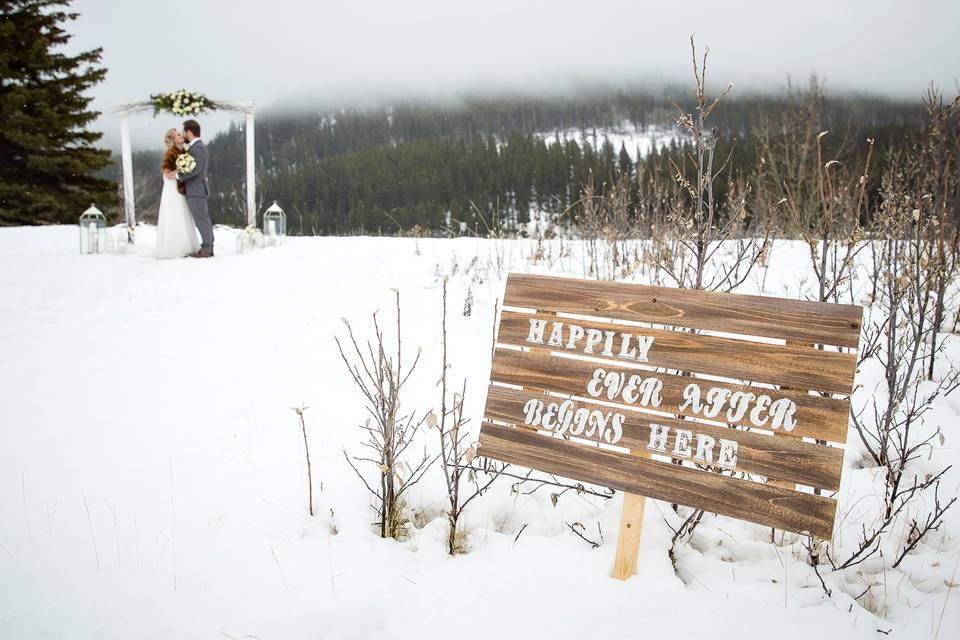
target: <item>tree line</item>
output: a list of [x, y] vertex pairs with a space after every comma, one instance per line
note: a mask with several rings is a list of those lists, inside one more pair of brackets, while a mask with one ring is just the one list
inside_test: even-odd
[[[675, 126], [677, 107], [668, 93], [639, 90], [580, 96], [471, 98], [447, 105], [405, 104], [396, 107], [303, 114], [265, 114], [258, 120], [256, 135], [259, 211], [275, 199], [288, 213], [288, 230], [294, 234], [394, 234], [414, 231], [425, 234], [522, 232], [526, 223], [541, 213], [556, 219], [566, 213], [571, 215], [588, 181], [598, 186], [629, 178], [632, 203], [639, 205], [640, 193], [674, 180], [676, 171], [693, 172], [689, 162], [690, 142]], [[832, 132], [824, 146], [828, 153], [865, 153], [868, 134], [878, 141], [875, 162], [882, 165], [888, 152], [908, 144], [922, 130], [923, 110], [919, 103], [864, 96], [827, 96], [814, 78], [809, 85], [770, 96], [756, 94], [726, 101], [713, 117], [717, 132], [724, 132], [717, 146], [729, 176], [747, 176], [762, 160], [759, 130], [769, 139], [787, 134], [776, 131], [776, 123], [807, 104], [811, 90], [818, 92], [817, 126]], [[210, 141], [211, 210], [217, 223], [244, 226], [245, 146], [243, 128], [236, 124]], [[155, 211], [159, 192], [155, 152], [140, 152], [134, 157], [138, 211]], [[642, 131], [650, 125], [666, 135], [652, 153], [610, 142], [604, 135], [614, 131]], [[729, 183], [717, 182], [717, 196], [722, 202]], [[680, 109], [693, 110], [695, 105], [679, 103]]]

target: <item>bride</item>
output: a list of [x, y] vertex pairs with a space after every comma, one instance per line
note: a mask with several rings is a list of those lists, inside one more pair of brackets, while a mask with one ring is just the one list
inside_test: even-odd
[[[182, 191], [182, 186], [178, 185], [177, 180], [164, 178], [159, 208], [157, 232], [154, 254], [155, 258], [181, 258], [194, 253], [201, 249], [195, 224]], [[176, 171], [176, 159], [184, 150], [184, 137], [178, 130], [171, 128], [165, 133], [164, 142], [166, 149], [162, 163], [162, 171]]]

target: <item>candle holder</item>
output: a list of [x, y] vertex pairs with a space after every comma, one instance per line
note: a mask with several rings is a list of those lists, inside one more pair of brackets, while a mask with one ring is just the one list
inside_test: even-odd
[[79, 218], [79, 246], [81, 254], [94, 254], [103, 252], [105, 248], [106, 226], [107, 222], [104, 214], [92, 204]]
[[263, 219], [263, 235], [265, 239], [265, 244], [272, 245], [282, 243], [286, 233], [286, 216], [275, 200], [272, 205], [264, 212]]

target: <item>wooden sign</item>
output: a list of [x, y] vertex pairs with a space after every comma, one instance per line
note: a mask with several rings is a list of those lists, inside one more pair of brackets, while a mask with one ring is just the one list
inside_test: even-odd
[[837, 502], [830, 495], [839, 488], [862, 313], [862, 307], [774, 298], [510, 273], [507, 281], [478, 452], [487, 457], [626, 492], [614, 576], [624, 579], [635, 572], [645, 496], [826, 539], [831, 538]]

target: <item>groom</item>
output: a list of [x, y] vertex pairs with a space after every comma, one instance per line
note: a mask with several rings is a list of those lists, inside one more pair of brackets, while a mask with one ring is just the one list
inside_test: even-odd
[[208, 154], [205, 146], [201, 138], [201, 128], [197, 121], [191, 119], [184, 122], [184, 129], [183, 134], [187, 144], [187, 148], [196, 161], [196, 167], [188, 173], [176, 173], [176, 179], [184, 184], [187, 203], [190, 211], [201, 236], [201, 249], [189, 257], [206, 258], [213, 257], [214, 253], [213, 247], [214, 239], [212, 224], [208, 209], [207, 199], [209, 195], [207, 180]]

